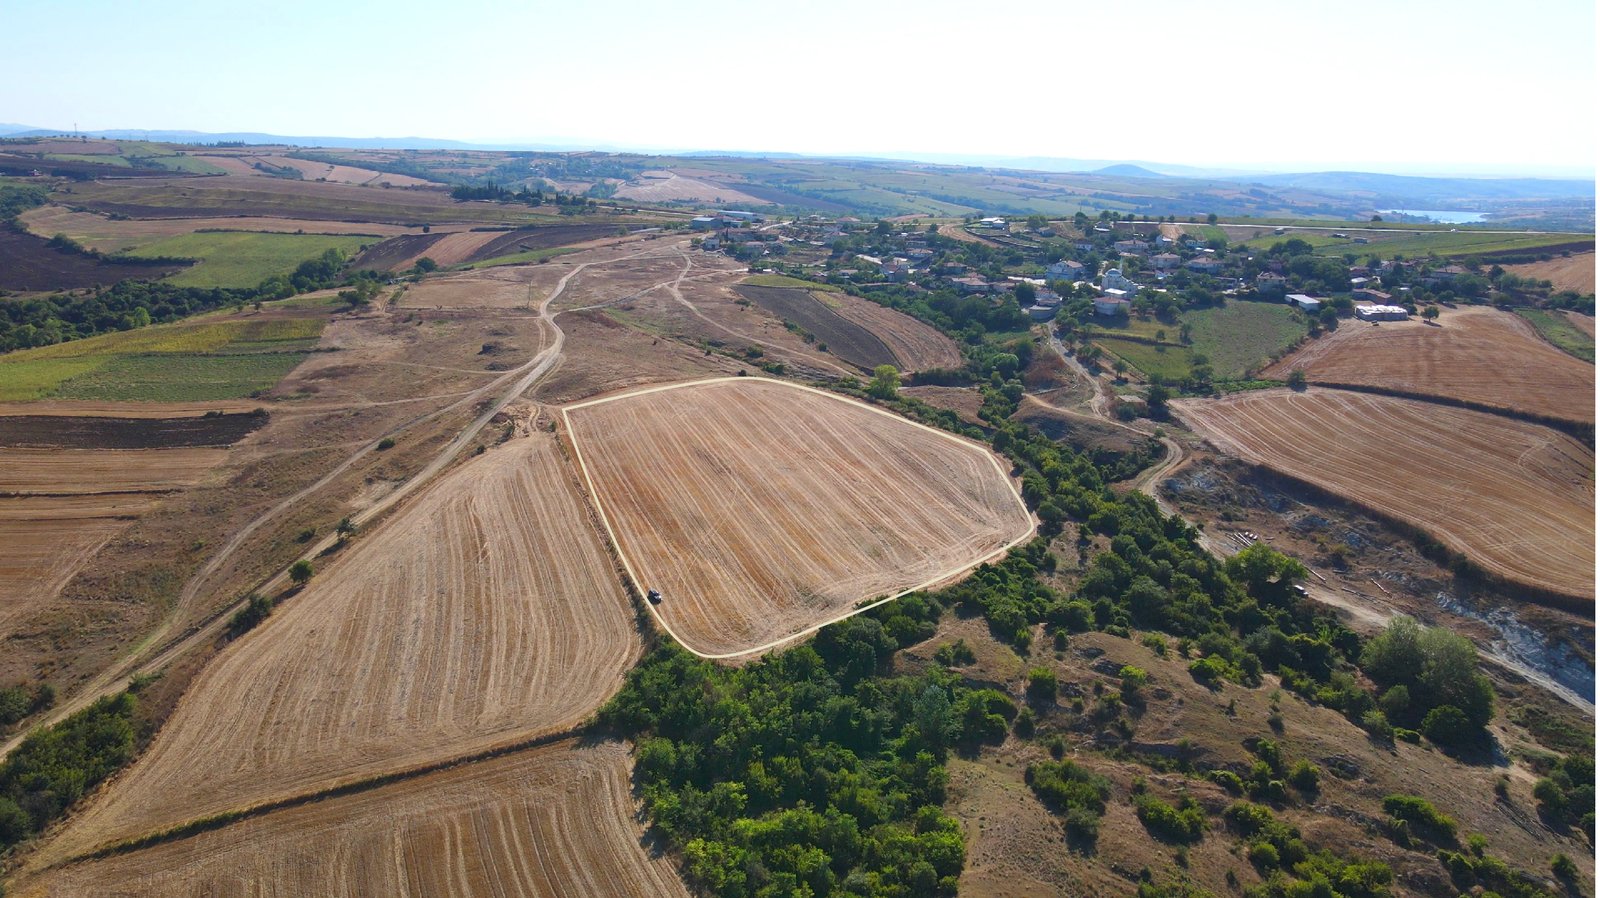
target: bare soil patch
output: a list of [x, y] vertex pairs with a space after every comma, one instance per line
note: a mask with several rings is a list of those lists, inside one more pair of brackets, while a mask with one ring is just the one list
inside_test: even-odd
[[1496, 576], [1592, 604], [1594, 584], [1594, 453], [1576, 440], [1544, 427], [1490, 415], [1417, 401], [1314, 388], [1302, 394], [1283, 390], [1254, 391], [1214, 401], [1186, 400], [1173, 405], [1184, 422], [1225, 451], [1309, 483], [1423, 530]]
[[79, 817], [52, 851], [57, 858], [203, 817], [563, 730], [585, 719], [616, 688], [641, 649], [630, 610], [605, 547], [592, 527], [579, 488], [553, 437], [546, 434], [514, 441], [456, 468], [405, 509], [343, 551], [307, 589], [205, 668], [150, 748], [102, 798]]
[[182, 265], [108, 261], [92, 256], [54, 248], [44, 238], [0, 226], [0, 289], [19, 291], [46, 291], [72, 289], [111, 284], [127, 278], [157, 279], [182, 269]]
[[629, 781], [627, 747], [614, 741], [588, 746], [564, 742], [399, 782], [358, 794], [295, 807], [128, 854], [64, 866], [23, 883], [19, 894], [36, 896], [135, 895], [211, 896], [232, 893], [248, 884], [248, 894], [267, 896], [341, 895], [349, 898], [454, 895], [550, 898], [584, 895], [688, 896], [671, 859], [644, 848]]
[[134, 449], [223, 447], [242, 439], [265, 422], [264, 416], [245, 413], [221, 414], [173, 418], [70, 417], [63, 415], [0, 415], [0, 447], [96, 449]]
[[858, 603], [949, 579], [1028, 536], [1034, 525], [1008, 476], [989, 450], [865, 405], [784, 382], [734, 378], [647, 390], [568, 407], [562, 411], [590, 485], [638, 588], [660, 590], [666, 598], [651, 609], [681, 643], [702, 654], [729, 656], [756, 652], [846, 615]]
[[1595, 420], [1595, 367], [1546, 343], [1526, 321], [1513, 314], [1482, 307], [1444, 309], [1437, 327], [1420, 319], [1377, 324], [1346, 322], [1336, 332], [1306, 343], [1302, 349], [1265, 369], [1265, 376], [1284, 380], [1295, 369], [1303, 370], [1312, 383], [1363, 385], [1462, 400], [1497, 408], [1592, 425]]

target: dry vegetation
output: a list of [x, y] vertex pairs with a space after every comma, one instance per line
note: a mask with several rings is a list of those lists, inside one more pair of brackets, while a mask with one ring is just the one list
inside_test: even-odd
[[756, 651], [838, 618], [863, 599], [878, 598], [951, 577], [1032, 533], [1033, 523], [1004, 470], [986, 449], [849, 400], [775, 381], [730, 379], [606, 398], [563, 410], [592, 487], [640, 589], [659, 589], [666, 597], [655, 610], [671, 632], [695, 652], [733, 656]]
[[[0, 640], [9, 639], [28, 617], [49, 615], [57, 610], [55, 601], [65, 584], [103, 544], [157, 504], [167, 494], [197, 482], [227, 454], [222, 449], [82, 450], [0, 448], [0, 544], [6, 547], [0, 555]], [[0, 664], [0, 677], [16, 676], [23, 672]]]
[[1436, 326], [1417, 319], [1375, 325], [1350, 321], [1265, 370], [1264, 376], [1283, 380], [1292, 370], [1303, 370], [1312, 383], [1364, 385], [1439, 396], [1582, 423], [1595, 422], [1595, 367], [1564, 353], [1542, 339], [1530, 324], [1513, 314], [1482, 307], [1445, 309]]
[[456, 895], [549, 898], [610, 895], [688, 896], [669, 859], [643, 848], [630, 788], [627, 749], [615, 741], [589, 746], [566, 742], [409, 779], [363, 793], [294, 807], [126, 855], [69, 865], [20, 883], [19, 896], [220, 896], [343, 896], [347, 898]]
[[48, 238], [62, 233], [95, 250], [113, 253], [202, 230], [219, 230], [288, 233], [362, 235], [389, 237], [419, 233], [418, 227], [368, 222], [352, 222], [245, 216], [177, 219], [115, 220], [90, 212], [73, 211], [62, 206], [46, 205], [24, 213], [18, 218], [31, 233]]
[[1494, 574], [1550, 592], [1592, 601], [1595, 562], [1594, 549], [1594, 452], [1573, 439], [1541, 426], [1424, 402], [1312, 388], [1305, 393], [1276, 390], [1250, 392], [1215, 401], [1189, 400], [1173, 404], [1183, 421], [1223, 450], [1315, 485], [1421, 529]]
[[603, 545], [593, 531], [569, 466], [547, 435], [514, 441], [463, 466], [434, 486], [402, 514], [357, 541], [298, 597], [205, 669], [150, 749], [99, 803], [87, 810], [48, 853], [56, 858], [208, 815], [318, 790], [360, 777], [402, 769], [570, 727], [588, 716], [618, 684], [640, 649], [629, 608]]
[[620, 185], [615, 192], [616, 198], [644, 202], [667, 203], [676, 202], [715, 203], [729, 205], [768, 205], [768, 201], [762, 200], [733, 188], [694, 178], [684, 177], [669, 171], [646, 171], [638, 178]]
[[1573, 254], [1544, 261], [1504, 266], [1506, 271], [1519, 277], [1549, 280], [1556, 290], [1570, 290], [1583, 294], [1594, 294], [1596, 290], [1596, 256], [1593, 252]]
[[913, 372], [934, 369], [959, 369], [964, 363], [959, 347], [949, 338], [932, 327], [905, 314], [847, 294], [839, 293], [818, 297], [826, 301], [840, 303], [836, 311], [842, 316], [868, 329], [888, 345], [902, 371]]

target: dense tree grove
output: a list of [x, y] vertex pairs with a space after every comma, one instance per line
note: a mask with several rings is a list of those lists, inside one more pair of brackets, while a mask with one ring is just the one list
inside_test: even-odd
[[127, 692], [100, 700], [56, 726], [30, 734], [0, 765], [0, 852], [43, 829], [73, 803], [132, 758], [136, 747], [134, 716], [138, 702]]

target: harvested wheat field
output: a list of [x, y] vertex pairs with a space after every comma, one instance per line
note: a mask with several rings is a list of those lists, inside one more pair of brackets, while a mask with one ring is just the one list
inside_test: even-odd
[[1504, 266], [1506, 271], [1519, 277], [1550, 281], [1555, 290], [1570, 290], [1582, 294], [1594, 294], [1596, 290], [1596, 255], [1591, 251], [1544, 261]]
[[1172, 405], [1184, 422], [1222, 450], [1317, 486], [1419, 528], [1496, 575], [1546, 591], [1592, 602], [1594, 586], [1595, 459], [1592, 451], [1575, 440], [1548, 428], [1491, 415], [1419, 401], [1313, 388], [1302, 394], [1280, 389], [1243, 393], [1220, 400], [1185, 400]]
[[[113, 219], [95, 213], [75, 211], [57, 205], [46, 205], [23, 213], [18, 219], [29, 232], [46, 238], [64, 234], [92, 249], [108, 253], [114, 253], [197, 231], [211, 230], [391, 237], [420, 233], [420, 227], [368, 222], [350, 222], [261, 217], [224, 217], [173, 219]], [[435, 234], [442, 227], [434, 224]]]
[[902, 371], [913, 372], [934, 369], [955, 369], [964, 366], [964, 360], [956, 343], [938, 330], [904, 313], [843, 293], [818, 294], [818, 298], [827, 303], [839, 302], [836, 310], [841, 316], [862, 326], [872, 332], [887, 345], [897, 360]]
[[1364, 385], [1444, 397], [1591, 425], [1595, 420], [1595, 367], [1547, 344], [1527, 322], [1513, 314], [1484, 307], [1444, 309], [1437, 327], [1418, 319], [1374, 325], [1352, 321], [1343, 323], [1336, 332], [1306, 343], [1302, 349], [1264, 370], [1264, 376], [1283, 380], [1295, 369], [1303, 370], [1312, 383]]
[[644, 202], [683, 202], [752, 205], [769, 205], [768, 201], [757, 198], [736, 189], [707, 181], [681, 176], [669, 171], [643, 171], [638, 178], [619, 185], [614, 194], [616, 198]]
[[653, 388], [569, 406], [562, 411], [588, 481], [637, 587], [660, 590], [666, 598], [652, 609], [670, 634], [701, 656], [729, 657], [762, 651], [849, 614], [862, 600], [886, 597], [949, 579], [1030, 536], [1034, 524], [1004, 468], [988, 449], [854, 401], [784, 382], [738, 377]]
[[1586, 315], [1575, 312], [1567, 312], [1565, 317], [1577, 328], [1592, 338], [1595, 337], [1595, 318], [1590, 315]]
[[398, 782], [366, 792], [295, 807], [120, 856], [64, 866], [21, 883], [20, 896], [220, 896], [384, 898], [407, 896], [522, 896], [546, 898], [585, 896], [688, 896], [669, 859], [643, 848], [629, 781], [629, 762], [625, 746], [613, 741], [590, 746], [564, 742]]
[[[64, 586], [101, 546], [170, 493], [196, 483], [228, 454], [221, 449], [71, 450], [0, 448], [0, 546], [6, 547], [0, 554], [0, 640], [12, 635], [21, 622], [48, 612]], [[0, 664], [0, 676], [17, 674]]]
[[631, 609], [556, 439], [548, 434], [513, 441], [458, 468], [371, 534], [362, 534], [303, 591], [256, 630], [232, 645], [201, 673], [149, 749], [100, 801], [87, 809], [46, 853], [57, 858], [199, 818], [555, 732], [581, 722], [615, 690], [640, 651]]

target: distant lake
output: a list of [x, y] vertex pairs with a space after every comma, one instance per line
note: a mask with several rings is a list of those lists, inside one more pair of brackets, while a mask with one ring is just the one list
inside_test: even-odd
[[1381, 211], [1383, 215], [1394, 214], [1421, 217], [1441, 223], [1480, 223], [1486, 221], [1486, 213], [1451, 210], [1417, 210], [1394, 209]]

